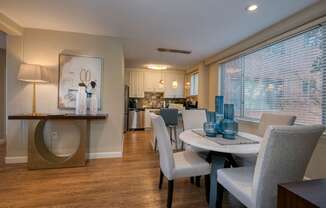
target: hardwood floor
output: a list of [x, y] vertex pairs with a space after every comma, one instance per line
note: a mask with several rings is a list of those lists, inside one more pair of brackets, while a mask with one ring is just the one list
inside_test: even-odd
[[[25, 164], [17, 165], [4, 165], [3, 160], [5, 150], [4, 145], [0, 146], [0, 208], [9, 207], [53, 207], [57, 208], [70, 207], [108, 207], [112, 208], [143, 207], [166, 207], [167, 189], [167, 181], [165, 180], [163, 184], [163, 188], [160, 192], [158, 188], [159, 176], [159, 168], [158, 155], [153, 152], [150, 142], [150, 133], [142, 131], [128, 132], [125, 137], [123, 158], [117, 159], [106, 159], [90, 160], [88, 167], [45, 170], [28, 171]], [[173, 207], [199, 208], [208, 206], [205, 199], [205, 190], [203, 186], [199, 188], [194, 185], [190, 184], [189, 179], [176, 179], [173, 203]], [[226, 194], [223, 207], [228, 208], [234, 208], [243, 207], [231, 196]]]

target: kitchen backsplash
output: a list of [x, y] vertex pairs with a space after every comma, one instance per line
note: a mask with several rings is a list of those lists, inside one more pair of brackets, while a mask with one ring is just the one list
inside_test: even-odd
[[137, 107], [152, 108], [160, 108], [164, 107], [170, 103], [179, 103], [183, 104], [185, 101], [185, 99], [181, 98], [164, 98], [164, 93], [160, 92], [145, 92], [144, 97], [145, 98], [135, 98], [133, 99], [137, 100]]

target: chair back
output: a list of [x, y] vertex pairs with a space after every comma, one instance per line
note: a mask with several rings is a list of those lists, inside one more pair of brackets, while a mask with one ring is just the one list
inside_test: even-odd
[[175, 165], [174, 161], [172, 148], [166, 126], [162, 117], [153, 113], [151, 114], [151, 118], [154, 134], [155, 138], [156, 137], [158, 144], [159, 153], [160, 159], [160, 167], [163, 173], [169, 180], [173, 179], [173, 172]]
[[160, 110], [160, 114], [164, 121], [167, 126], [177, 126], [178, 124], [178, 109], [172, 108], [163, 108], [161, 109]]
[[262, 141], [255, 169], [253, 183], [253, 207], [259, 208], [263, 207], [268, 208], [276, 207], [277, 197], [277, 185], [283, 183], [299, 181], [303, 180], [306, 168], [319, 139], [325, 129], [324, 126], [318, 125], [314, 125], [310, 126], [271, 126], [268, 128], [264, 138]]
[[296, 119], [296, 116], [292, 115], [288, 115], [277, 113], [263, 113], [261, 117], [259, 125], [257, 131], [257, 135], [261, 137], [264, 137], [265, 132], [269, 125], [284, 125], [289, 126], [293, 125]]
[[195, 129], [199, 128], [203, 128], [203, 125], [206, 121], [207, 123], [206, 110], [184, 110], [186, 111], [182, 111], [182, 116], [183, 120], [184, 130]]

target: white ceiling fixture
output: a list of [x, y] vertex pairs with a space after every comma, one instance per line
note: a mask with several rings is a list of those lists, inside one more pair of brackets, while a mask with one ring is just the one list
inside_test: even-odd
[[154, 64], [149, 64], [145, 66], [147, 67], [146, 68], [154, 70], [166, 70], [170, 67], [168, 65], [164, 65]]
[[[119, 37], [123, 43], [127, 67], [142, 67], [148, 63], [162, 63], [170, 65], [172, 69], [181, 69], [198, 63], [204, 59], [238, 42], [275, 23], [319, 1], [320, 0], [263, 0], [200, 0], [166, 0], [162, 1], [138, 0], [32, 0], [0, 0], [0, 12], [12, 19], [22, 26], [28, 28], [36, 28], [85, 33]], [[190, 55], [166, 53], [163, 58], [156, 49], [160, 47], [165, 48], [193, 50]], [[259, 11], [253, 15], [248, 15], [248, 11], [243, 9], [254, 2], [259, 6]]]
[[249, 12], [254, 12], [258, 9], [258, 5], [257, 4], [253, 4], [249, 6], [245, 9]]

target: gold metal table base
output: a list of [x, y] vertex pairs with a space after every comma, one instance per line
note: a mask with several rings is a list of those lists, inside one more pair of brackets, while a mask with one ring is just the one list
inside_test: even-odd
[[33, 132], [29, 134], [28, 143], [28, 168], [33, 170], [38, 169], [60, 168], [85, 166], [88, 160], [89, 146], [89, 138], [90, 120], [75, 120], [72, 122], [77, 122], [80, 130], [80, 140], [78, 148], [72, 155], [68, 156], [61, 157], [54, 154], [49, 150], [45, 143], [44, 136], [44, 128], [47, 120], [39, 120]]

